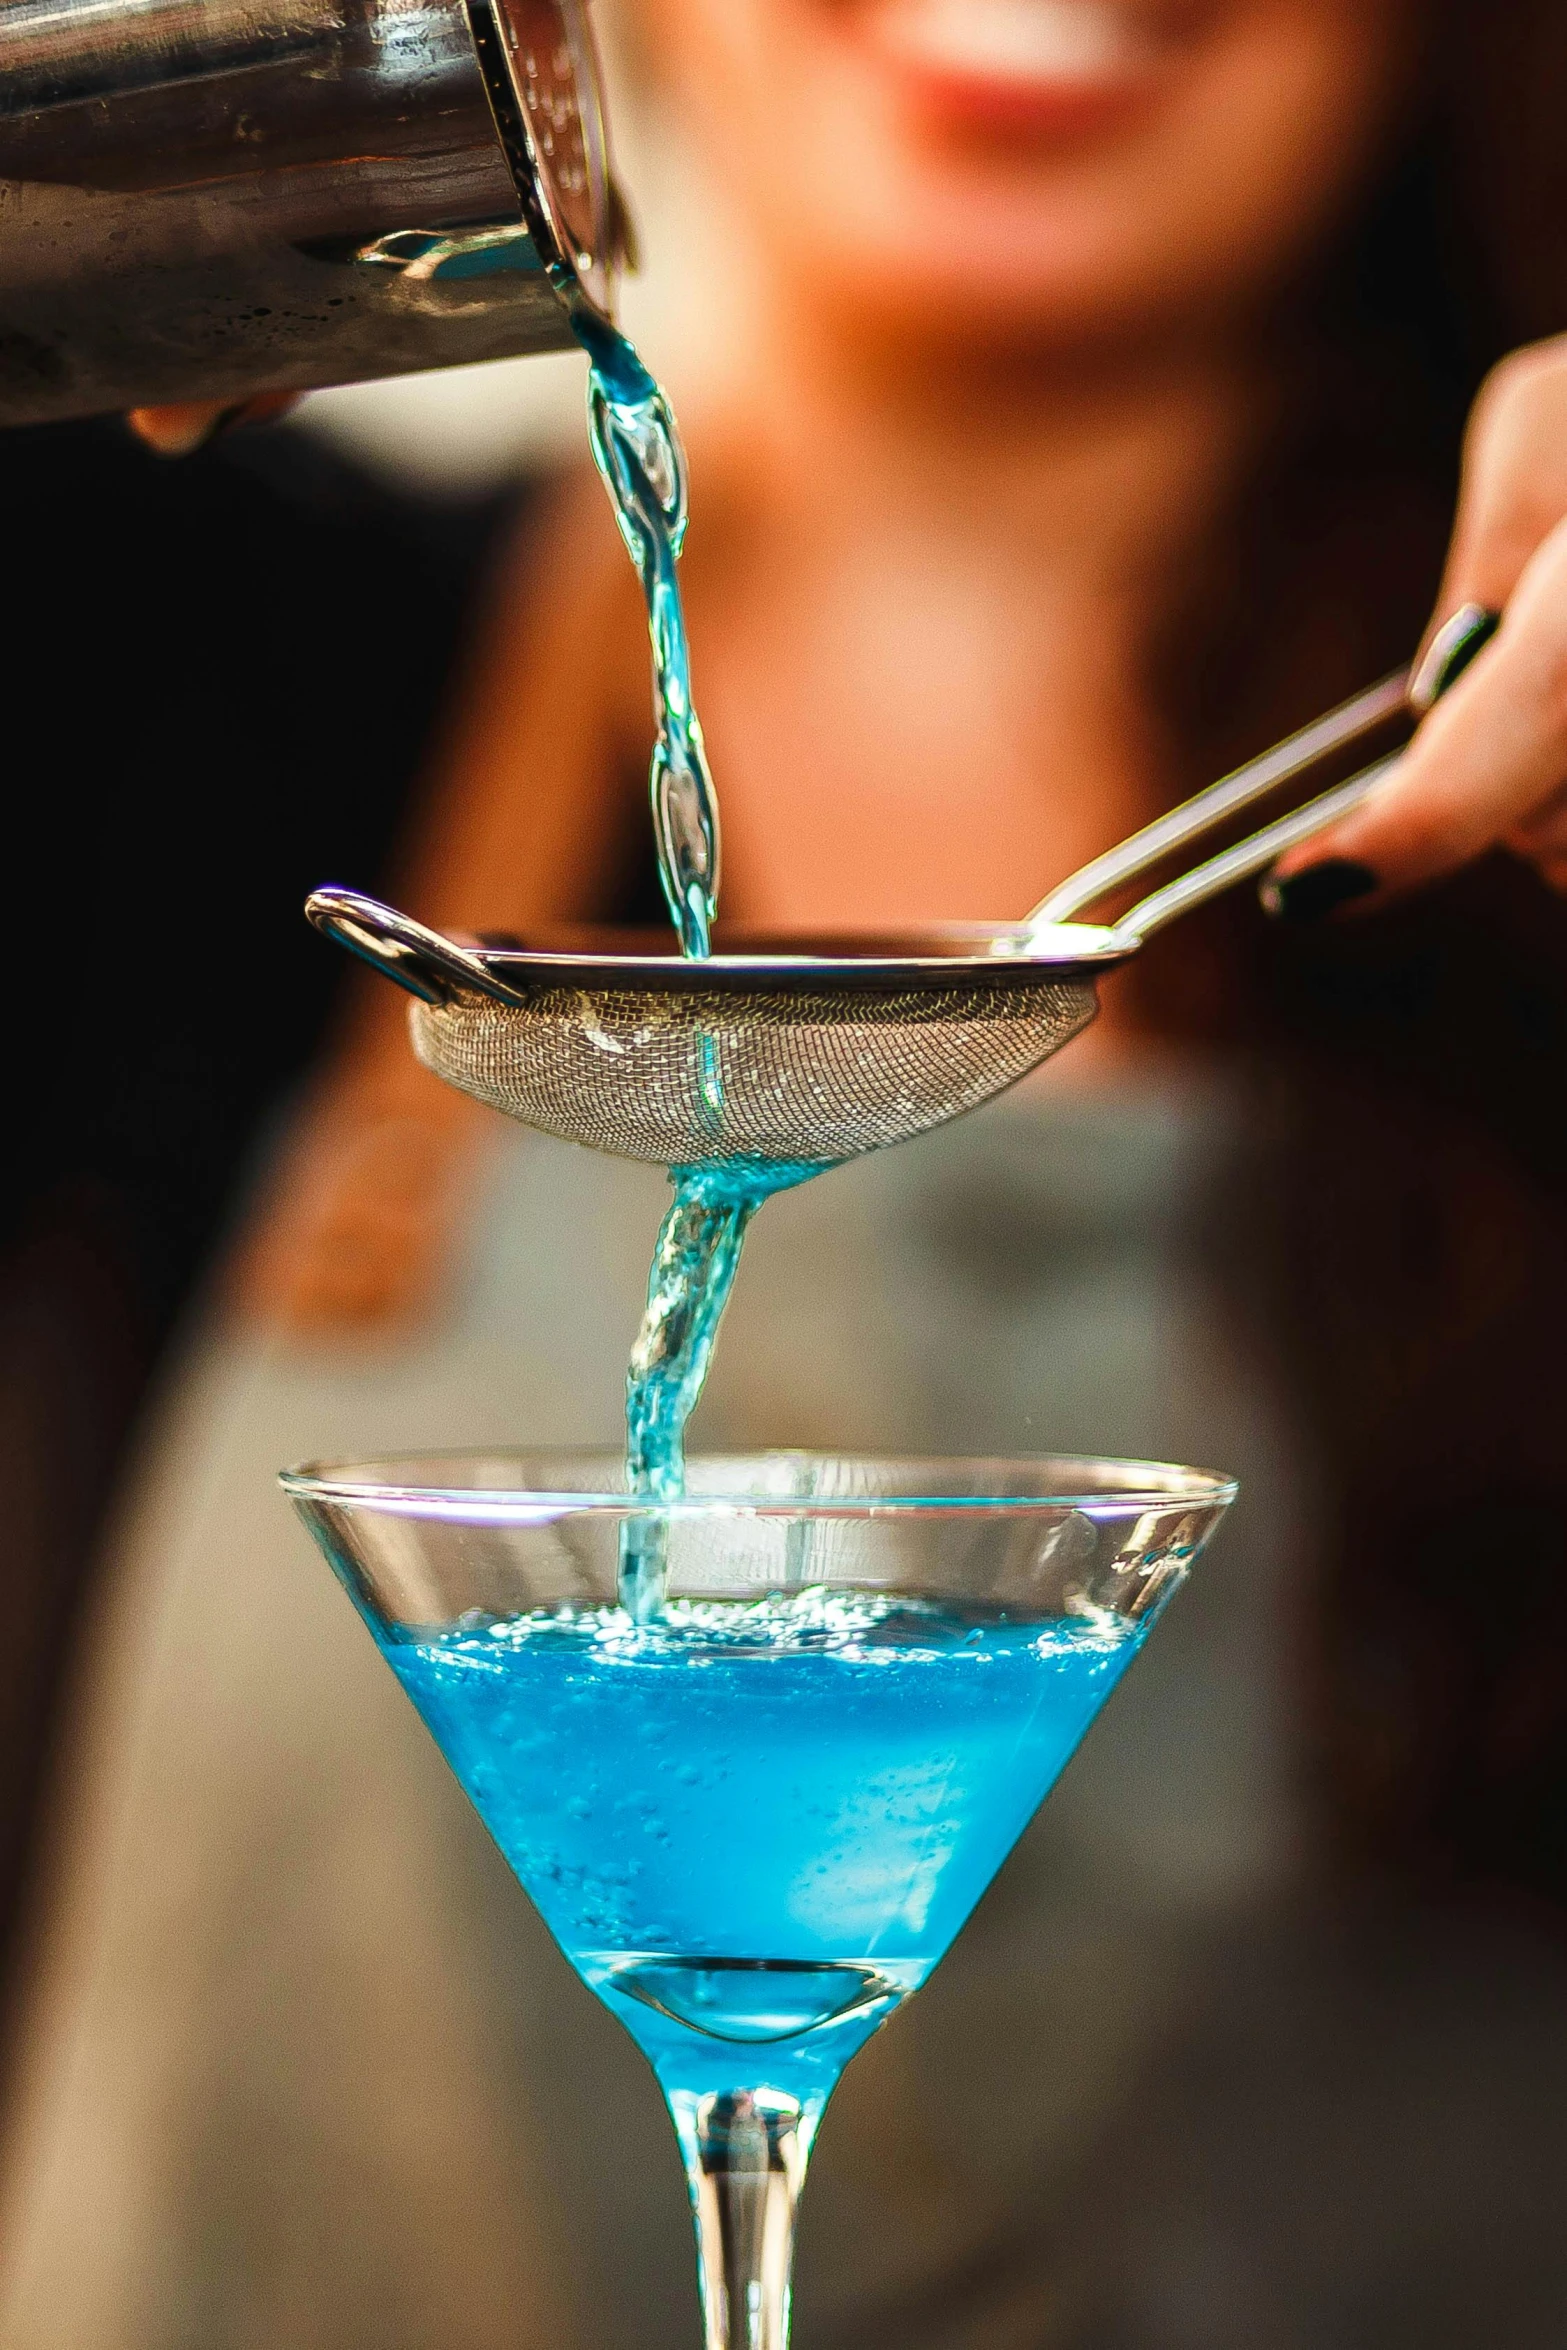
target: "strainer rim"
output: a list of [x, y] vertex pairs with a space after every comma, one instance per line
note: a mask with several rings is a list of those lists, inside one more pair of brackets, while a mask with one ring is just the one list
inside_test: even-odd
[[[1091, 925], [1062, 926], [1051, 936], [1072, 940], [1071, 951], [1041, 952], [1035, 941], [1010, 951], [922, 956], [835, 956], [796, 954], [717, 954], [699, 959], [670, 955], [624, 954], [478, 946], [467, 949], [499, 985], [516, 990], [527, 985], [634, 994], [846, 993], [958, 992], [975, 988], [1012, 989], [1090, 980], [1130, 959], [1136, 945], [1123, 934]], [[999, 930], [986, 935], [1005, 941], [1009, 933]]]

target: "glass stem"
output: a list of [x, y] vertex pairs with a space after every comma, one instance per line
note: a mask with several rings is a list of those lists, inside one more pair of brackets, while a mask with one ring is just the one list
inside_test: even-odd
[[668, 2097], [685, 2157], [696, 2226], [706, 2350], [787, 2350], [795, 2210], [820, 2112], [779, 2089], [760, 2087], [697, 2095], [676, 2091]]

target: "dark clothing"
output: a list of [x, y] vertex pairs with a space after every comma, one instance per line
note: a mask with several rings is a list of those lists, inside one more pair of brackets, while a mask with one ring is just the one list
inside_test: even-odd
[[1314, 1452], [1316, 1498], [1332, 1530], [1323, 1580], [1301, 1634], [1313, 1693], [1308, 1719], [1324, 1819], [1347, 1857], [1440, 1883], [1492, 1881], [1567, 1901], [1567, 1682], [1562, 1615], [1567, 1559], [1567, 1378], [1560, 1347], [1567, 1314], [1567, 907], [1521, 864], [1499, 855], [1393, 910], [1305, 930], [1267, 923], [1243, 890], [1153, 942], [1126, 978], [1148, 1023], [1208, 1050], [1219, 1039], [1254, 1065], [1261, 1177], [1231, 1200], [1205, 1248], [1211, 1276], [1264, 1343]]
[[11, 597], [4, 639], [13, 750], [9, 922], [11, 1141], [0, 1176], [0, 1461], [8, 1503], [0, 1587], [0, 1950], [12, 1929], [40, 1771], [79, 1587], [120, 1450], [160, 1346], [212, 1247], [259, 1128], [314, 1055], [344, 967], [300, 918], [304, 895], [326, 878], [374, 886], [397, 832], [443, 698], [500, 505], [453, 510], [396, 499], [292, 431], [238, 435], [180, 464], [151, 457], [116, 423], [0, 435]]

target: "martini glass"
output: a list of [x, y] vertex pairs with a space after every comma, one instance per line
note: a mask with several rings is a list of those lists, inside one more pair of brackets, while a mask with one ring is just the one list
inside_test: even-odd
[[[911, 1461], [782, 1454], [692, 1460], [682, 1500], [630, 1497], [611, 1455], [434, 1456], [292, 1471], [282, 1481], [515, 1873], [575, 1969], [631, 2033], [656, 2073], [680, 2139], [695, 2216], [707, 2350], [786, 2350], [794, 2210], [820, 2117], [846, 2063], [935, 1967], [1137, 1652], [1236, 1492], [1225, 1478], [1163, 1465], [1072, 1459]], [[617, 1565], [626, 1533], [662, 1547], [669, 1577], [663, 1612], [638, 1625], [617, 1604]]]

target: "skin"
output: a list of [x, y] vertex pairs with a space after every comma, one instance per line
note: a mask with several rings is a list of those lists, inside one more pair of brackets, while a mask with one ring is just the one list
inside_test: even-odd
[[138, 408], [129, 412], [127, 420], [134, 432], [158, 455], [174, 458], [192, 454], [222, 429], [275, 420], [297, 405], [297, 394], [261, 394], [251, 400], [230, 407], [220, 403], [187, 403]]
[[881, 12], [865, 0], [648, 0], [649, 47], [762, 249], [773, 286], [791, 300], [797, 330], [809, 318], [861, 353], [875, 335], [927, 348], [943, 338], [972, 353], [977, 334], [1082, 358], [1084, 348], [1191, 332], [1200, 320], [1232, 319], [1236, 303], [1283, 273], [1345, 201], [1405, 79], [1418, 11], [1391, 0], [1128, 0], [1138, 46], [1126, 70], [1074, 95], [1056, 84], [937, 72], [888, 41]]
[[[1417, 55], [1414, 11], [1399, 0], [1139, 0], [1137, 62], [1090, 93], [931, 70], [880, 42], [862, 0], [649, 0], [648, 46], [732, 207], [751, 304], [716, 390], [671, 383], [690, 449], [696, 503], [684, 573], [700, 701], [725, 819], [724, 910], [732, 919], [798, 925], [1018, 915], [1050, 884], [1168, 800], [1170, 771], [1144, 675], [1147, 646], [1227, 485], [1270, 416], [1263, 308], [1349, 204], [1395, 126]], [[636, 590], [595, 483], [570, 480], [498, 593], [397, 901], [443, 928], [519, 928], [581, 907], [617, 828], [604, 783], [646, 762], [647, 655]], [[237, 1275], [247, 1306], [300, 1332], [376, 1331], [433, 1305], [484, 1115], [419, 1071], [408, 1051], [400, 997], [368, 986]], [[1076, 1071], [1144, 1049], [1113, 1006], [1072, 1053]]]
[[1567, 891], [1567, 337], [1512, 354], [1489, 379], [1471, 418], [1460, 507], [1438, 607], [1438, 618], [1471, 601], [1506, 613], [1497, 637], [1422, 725], [1401, 770], [1353, 817], [1281, 862], [1280, 874], [1294, 873], [1332, 857], [1361, 863], [1378, 876], [1383, 900], [1433, 880], [1499, 845], [1532, 863], [1552, 888]]

